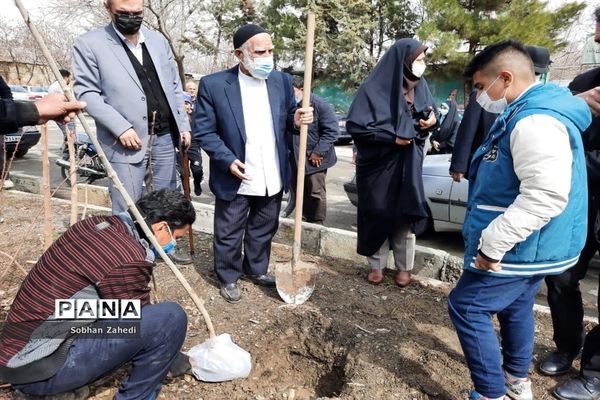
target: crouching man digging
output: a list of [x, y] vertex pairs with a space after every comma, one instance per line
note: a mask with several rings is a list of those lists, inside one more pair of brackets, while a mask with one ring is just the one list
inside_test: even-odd
[[[0, 340], [0, 381], [11, 383], [15, 389], [29, 395], [50, 395], [74, 390], [93, 382], [128, 362], [133, 362], [130, 374], [122, 383], [114, 399], [154, 399], [160, 390], [162, 382], [177, 358], [185, 337], [187, 325], [187, 316], [178, 304], [170, 302], [150, 304], [149, 287], [155, 255], [143, 232], [127, 211], [118, 215], [90, 217], [72, 226], [44, 253], [25, 279], [10, 309]], [[79, 321], [54, 321], [55, 302], [60, 299], [139, 299], [141, 303], [141, 319], [137, 321], [137, 335], [128, 336], [92, 335], [85, 336], [70, 333]], [[164, 189], [149, 193], [138, 200], [137, 206], [163, 249], [173, 246], [176, 239], [184, 235], [195, 220], [195, 212], [191, 203], [180, 193]], [[120, 320], [97, 320], [91, 326], [107, 332], [107, 327], [118, 325]]]
[[[517, 400], [533, 399], [528, 372], [532, 358], [534, 335], [533, 300], [545, 275], [559, 274], [575, 264], [585, 243], [587, 215], [586, 170], [581, 134], [591, 122], [591, 114], [585, 102], [554, 85], [543, 85], [535, 82], [533, 64], [526, 50], [518, 42], [506, 41], [489, 46], [476, 56], [467, 67], [465, 75], [472, 78], [478, 93], [477, 101], [487, 111], [500, 114], [483, 143], [474, 154], [469, 171], [469, 202], [463, 230], [465, 245], [464, 271], [448, 300], [449, 314], [457, 332], [475, 388], [469, 399], [504, 399], [506, 395]], [[496, 336], [492, 319], [496, 314], [500, 325], [501, 347]]]

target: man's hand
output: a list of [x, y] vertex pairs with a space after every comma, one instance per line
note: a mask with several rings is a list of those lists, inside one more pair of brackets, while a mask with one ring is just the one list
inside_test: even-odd
[[126, 148], [130, 150], [137, 150], [141, 149], [142, 145], [141, 141], [138, 135], [132, 127], [123, 133], [119, 138], [121, 144]]
[[87, 105], [86, 103], [77, 101], [73, 102], [69, 102], [63, 94], [57, 93], [50, 93], [34, 103], [39, 113], [39, 124], [44, 124], [50, 120], [55, 120], [62, 123], [66, 123], [75, 118], [76, 112], [84, 109]]
[[231, 174], [242, 180], [251, 180], [251, 177], [245, 175], [243, 170], [246, 168], [244, 162], [243, 164], [240, 160], [236, 159], [229, 167]]
[[600, 116], [600, 85], [585, 92], [583, 92], [576, 95], [585, 100], [589, 107], [593, 115]]
[[492, 262], [487, 260], [479, 254], [477, 254], [476, 258], [474, 263], [476, 268], [485, 271], [492, 271], [497, 272], [501, 270], [500, 261], [496, 262]]
[[352, 164], [356, 165], [357, 160], [358, 156], [357, 151], [353, 151], [352, 158]]
[[395, 144], [402, 146], [404, 146], [408, 145], [413, 141], [410, 139], [405, 139], [397, 137], [395, 141]]
[[439, 151], [440, 147], [440, 143], [438, 141], [434, 140], [431, 141], [432, 146], [435, 151]]
[[185, 150], [189, 149], [189, 148], [191, 144], [191, 136], [190, 132], [186, 131], [180, 133], [181, 141], [182, 148]]
[[437, 123], [437, 120], [434, 112], [432, 107], [430, 107], [430, 112], [429, 116], [427, 120], [419, 119], [419, 124], [420, 128], [424, 130], [429, 128], [433, 126]]
[[464, 177], [464, 173], [458, 172], [450, 172], [450, 176], [451, 176], [454, 182], [460, 182]]
[[294, 123], [295, 127], [299, 129], [300, 125], [308, 125], [312, 123], [313, 121], [313, 109], [312, 107], [308, 107], [306, 108], [298, 108], [295, 112], [294, 119]]
[[312, 153], [309, 158], [309, 160], [314, 167], [320, 167], [321, 164], [324, 158], [324, 157], [314, 153]]

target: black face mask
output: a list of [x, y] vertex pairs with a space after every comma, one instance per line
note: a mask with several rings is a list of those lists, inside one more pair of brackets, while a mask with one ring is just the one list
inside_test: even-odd
[[143, 16], [139, 15], [131, 15], [119, 13], [114, 14], [114, 22], [117, 29], [124, 35], [131, 35], [135, 34], [139, 31], [143, 21]]

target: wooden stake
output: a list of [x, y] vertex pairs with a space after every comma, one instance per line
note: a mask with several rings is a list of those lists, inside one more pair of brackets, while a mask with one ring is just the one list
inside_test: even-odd
[[69, 173], [69, 177], [71, 184], [71, 206], [70, 225], [72, 226], [77, 223], [78, 217], [78, 196], [77, 173], [77, 167], [75, 149], [75, 141], [74, 132], [71, 131], [66, 124], [65, 126], [70, 164]]
[[43, 201], [44, 211], [44, 250], [49, 248], [53, 241], [53, 226], [51, 204], [50, 177], [50, 170], [48, 150], [48, 135], [47, 124], [40, 125], [41, 139], [42, 171], [43, 171], [42, 184]]
[[[216, 336], [211, 319], [204, 305], [203, 301], [196, 293], [176, 266], [166, 254], [156, 239], [152, 231], [145, 221], [113, 169], [104, 152], [97, 138], [95, 131], [92, 130], [81, 111], [77, 115], [85, 131], [96, 148], [99, 159], [107, 172], [108, 178], [112, 180], [114, 186], [122, 196], [129, 208], [133, 216], [146, 235], [150, 242], [171, 270], [192, 299], [204, 318], [211, 339]], [[54, 75], [64, 92], [67, 98], [71, 101], [76, 101], [60, 74], [58, 66], [37, 28], [30, 18], [26, 8], [24, 6], [22, 0], [14, 0], [16, 5], [48, 63]]]
[[[189, 160], [188, 153], [187, 149], [182, 149], [182, 183], [184, 194], [191, 202], [191, 196], [190, 179]], [[194, 246], [194, 242], [193, 231], [191, 226], [188, 233], [189, 244], [190, 248], [189, 253], [192, 257], [195, 253]]]

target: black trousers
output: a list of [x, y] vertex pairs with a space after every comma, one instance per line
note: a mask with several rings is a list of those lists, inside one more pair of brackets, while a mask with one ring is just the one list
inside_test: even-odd
[[[214, 231], [214, 238], [213, 243], [215, 272], [222, 283], [234, 283], [243, 275], [261, 275], [267, 272], [269, 264], [272, 239], [278, 228], [278, 218], [281, 206], [282, 192], [272, 196], [254, 196], [236, 195], [235, 199], [231, 201], [222, 200], [217, 198], [215, 204]], [[242, 261], [242, 240], [244, 257]]]
[[582, 347], [585, 334], [583, 326], [583, 319], [584, 313], [579, 281], [585, 277], [589, 263], [600, 247], [595, 238], [594, 224], [598, 210], [597, 197], [589, 196], [588, 229], [586, 241], [577, 264], [560, 275], [546, 277], [548, 292], [547, 297], [551, 312], [554, 334], [553, 338], [558, 351], [570, 353], [575, 356]]

